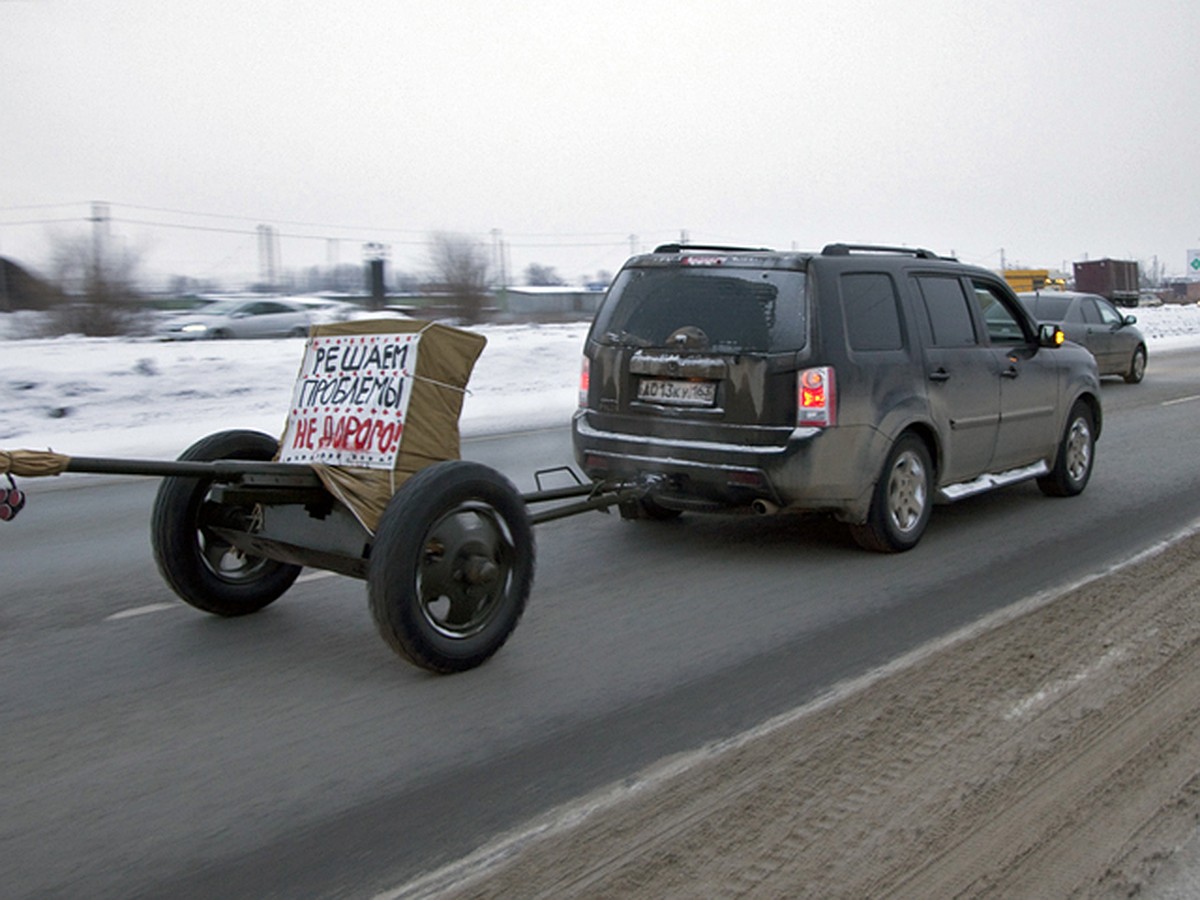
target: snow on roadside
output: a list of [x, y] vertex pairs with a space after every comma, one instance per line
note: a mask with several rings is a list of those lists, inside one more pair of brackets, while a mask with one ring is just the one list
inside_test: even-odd
[[[0, 448], [52, 449], [73, 455], [172, 458], [197, 439], [218, 430], [240, 426], [280, 434], [303, 351], [302, 339], [167, 343], [144, 339], [5, 339], [19, 325], [19, 315], [0, 315]], [[480, 326], [489, 342], [475, 369], [464, 405], [462, 431], [465, 436], [564, 425], [575, 408], [582, 346], [588, 323]], [[1200, 306], [1167, 306], [1135, 310], [1149, 344], [1152, 373], [1154, 352], [1200, 344]]]
[[[0, 449], [51, 449], [72, 455], [172, 458], [200, 437], [225, 428], [244, 427], [281, 435], [304, 348], [303, 339], [177, 342], [70, 337], [55, 339], [0, 340]], [[462, 431], [465, 436], [565, 424], [576, 404], [581, 354], [587, 323], [554, 325], [486, 326], [476, 329], [488, 337], [488, 345], [475, 368], [464, 404]]]

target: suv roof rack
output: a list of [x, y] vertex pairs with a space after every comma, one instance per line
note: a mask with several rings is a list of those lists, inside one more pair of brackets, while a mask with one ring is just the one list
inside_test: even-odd
[[726, 252], [774, 252], [771, 248], [716, 245], [694, 244], [669, 243], [657, 246], [653, 253], [677, 253], [696, 250]]
[[860, 244], [832, 243], [825, 246], [822, 251], [822, 256], [847, 256], [854, 252], [910, 255], [919, 259], [939, 259], [943, 257], [927, 249], [878, 245]]

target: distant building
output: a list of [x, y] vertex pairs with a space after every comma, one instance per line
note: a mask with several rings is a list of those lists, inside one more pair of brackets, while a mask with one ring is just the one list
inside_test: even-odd
[[502, 317], [521, 319], [577, 320], [592, 317], [604, 296], [603, 290], [596, 290], [578, 286], [511, 286], [496, 291], [496, 304]]
[[1200, 302], [1200, 280], [1187, 279], [1174, 281], [1168, 284], [1165, 289], [1156, 292], [1166, 303], [1188, 304]]

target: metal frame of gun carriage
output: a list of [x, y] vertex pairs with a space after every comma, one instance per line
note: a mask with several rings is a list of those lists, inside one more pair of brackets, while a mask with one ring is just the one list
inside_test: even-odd
[[[537, 491], [521, 494], [502, 473], [480, 463], [458, 460], [438, 462], [411, 475], [392, 496], [373, 536], [307, 465], [273, 462], [278, 440], [258, 431], [234, 430], [215, 433], [195, 443], [175, 461], [69, 457], [66, 472], [163, 477], [152, 511], [151, 538], [155, 562], [168, 585], [190, 606], [226, 618], [254, 613], [281, 597], [306, 565], [366, 580], [370, 610], [380, 635], [397, 654], [419, 667], [442, 674], [463, 671], [480, 665], [503, 646], [523, 613], [534, 577], [535, 549], [532, 525], [639, 500], [650, 490], [650, 484], [583, 484], [568, 466], [536, 472]], [[552, 473], [567, 473], [574, 483], [555, 489], [541, 486]], [[531, 506], [560, 501], [533, 513]]]

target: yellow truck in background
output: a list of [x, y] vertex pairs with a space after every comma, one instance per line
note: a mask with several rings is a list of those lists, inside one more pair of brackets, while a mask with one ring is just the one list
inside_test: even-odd
[[1066, 279], [1059, 274], [1048, 269], [1005, 269], [1001, 273], [1014, 292], [1030, 292], [1044, 289], [1049, 290], [1064, 290], [1066, 286]]

